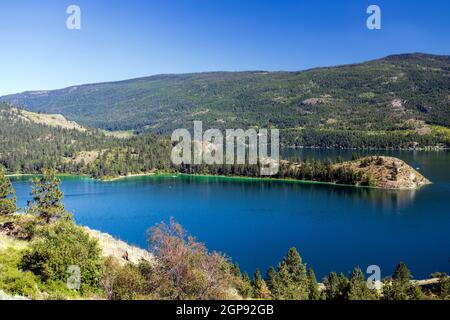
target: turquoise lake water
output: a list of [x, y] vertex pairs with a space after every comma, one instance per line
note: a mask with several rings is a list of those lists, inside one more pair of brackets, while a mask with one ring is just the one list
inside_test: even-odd
[[[173, 217], [210, 249], [223, 252], [239, 263], [242, 269], [252, 274], [257, 266], [264, 272], [269, 266], [277, 264], [290, 247], [295, 246], [320, 278], [331, 271], [348, 273], [354, 266], [359, 266], [364, 270], [370, 265], [380, 265], [383, 277], [389, 275], [400, 260], [405, 261], [416, 278], [423, 278], [436, 271], [450, 271], [450, 152], [375, 152], [398, 157], [415, 167], [434, 183], [416, 191], [393, 191], [326, 185], [272, 181], [246, 181], [216, 178], [177, 176], [138, 177], [111, 182], [101, 182], [86, 178], [64, 178], [62, 184], [66, 208], [73, 213], [78, 223], [109, 233], [128, 242], [146, 248], [145, 230], [157, 223]], [[343, 157], [350, 158], [353, 151], [319, 150], [290, 150], [285, 153], [297, 154], [310, 159]], [[30, 187], [27, 178], [14, 179], [19, 205], [24, 208], [29, 197]]]

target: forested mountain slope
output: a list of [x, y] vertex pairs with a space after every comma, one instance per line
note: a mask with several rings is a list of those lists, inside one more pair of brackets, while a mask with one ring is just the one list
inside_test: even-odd
[[[62, 116], [37, 114], [0, 104], [0, 166], [6, 167], [9, 173], [38, 173], [44, 168], [54, 167], [61, 173], [87, 174], [96, 177], [115, 176], [132, 172], [140, 172], [169, 167], [170, 163], [170, 144], [168, 139], [154, 136], [150, 134], [129, 139], [120, 139], [106, 135], [97, 129], [84, 128], [75, 123], [66, 121]], [[46, 124], [42, 123], [43, 119], [50, 122]]]
[[160, 75], [126, 81], [75, 86], [60, 90], [27, 92], [2, 97], [0, 100], [34, 111], [61, 114], [84, 125], [111, 130], [148, 130], [154, 133], [168, 133], [177, 128], [192, 126], [192, 120], [202, 120], [207, 127], [230, 128], [244, 128], [254, 126], [267, 128], [276, 127], [281, 129], [296, 128], [309, 128], [338, 131], [344, 130], [381, 131], [411, 130], [422, 135], [430, 132], [429, 124], [450, 127], [450, 57], [422, 54], [404, 54], [363, 63], [336, 67], [319, 68], [300, 72], [219, 72], [173, 75]]

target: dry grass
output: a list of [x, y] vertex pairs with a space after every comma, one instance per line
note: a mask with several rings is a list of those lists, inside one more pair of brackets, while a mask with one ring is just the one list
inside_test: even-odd
[[77, 123], [73, 121], [68, 120], [63, 116], [59, 114], [43, 114], [31, 112], [24, 110], [13, 109], [13, 111], [17, 113], [20, 118], [26, 121], [30, 121], [35, 123], [49, 126], [54, 127], [59, 127], [64, 129], [75, 130], [83, 132], [87, 130]]
[[130, 245], [120, 240], [114, 238], [110, 235], [102, 232], [84, 227], [85, 231], [94, 239], [98, 240], [98, 243], [102, 250], [103, 257], [108, 257], [110, 256], [116, 258], [117, 261], [123, 264], [131, 262], [136, 264], [144, 260], [154, 264], [154, 256], [146, 250]]

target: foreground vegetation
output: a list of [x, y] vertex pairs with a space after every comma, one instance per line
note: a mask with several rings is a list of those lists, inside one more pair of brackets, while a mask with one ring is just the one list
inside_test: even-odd
[[[148, 230], [149, 250], [156, 257], [154, 261], [142, 260], [138, 263], [127, 262], [113, 256], [105, 257], [98, 242], [90, 237], [83, 227], [76, 226], [62, 204], [63, 196], [59, 188], [60, 181], [56, 178], [54, 170], [45, 170], [41, 176], [33, 180], [32, 201], [29, 206], [27, 214], [16, 214], [14, 191], [9, 180], [1, 169], [0, 177], [0, 290], [9, 295], [40, 299], [224, 299], [337, 300], [363, 300], [382, 299], [393, 300], [426, 299], [450, 299], [450, 278], [443, 273], [433, 275], [437, 280], [424, 287], [411, 281], [412, 276], [405, 264], [400, 263], [390, 278], [384, 279], [381, 290], [368, 289], [362, 269], [356, 268], [348, 275], [331, 273], [323, 279], [323, 284], [317, 283], [314, 271], [306, 266], [295, 248], [291, 248], [276, 268], [270, 268], [264, 276], [257, 269], [251, 279], [246, 273], [242, 274], [237, 263], [233, 264], [228, 258], [216, 252], [209, 252], [203, 245], [187, 234], [185, 230], [172, 219], [169, 224], [161, 223]], [[73, 273], [68, 272], [71, 266], [77, 266], [80, 271], [79, 286], [71, 287]]]

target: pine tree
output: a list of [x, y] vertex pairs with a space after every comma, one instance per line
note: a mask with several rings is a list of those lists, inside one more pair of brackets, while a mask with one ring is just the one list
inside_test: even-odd
[[348, 300], [372, 300], [376, 298], [376, 293], [377, 293], [375, 289], [369, 289], [364, 275], [361, 269], [357, 266], [351, 273], [349, 277]]
[[242, 275], [238, 262], [234, 263], [236, 264], [231, 264], [231, 270], [234, 276], [239, 277], [237, 278], [242, 278]]
[[309, 268], [307, 273], [309, 286], [309, 300], [319, 300], [321, 295], [317, 281], [315, 274], [312, 268]]
[[260, 299], [267, 300], [271, 298], [271, 293], [266, 284], [266, 283], [262, 277], [259, 269], [256, 269], [252, 283], [253, 293], [253, 297], [257, 299]]
[[410, 271], [404, 263], [400, 262], [396, 268], [392, 276], [392, 280], [384, 286], [383, 290], [384, 298], [388, 300], [418, 300], [423, 298], [424, 296], [420, 288], [416, 285], [411, 282], [412, 276]]
[[62, 202], [63, 194], [60, 189], [60, 179], [56, 177], [56, 171], [53, 169], [44, 169], [42, 172], [42, 176], [36, 178], [32, 180], [33, 185], [31, 194], [33, 198], [32, 202], [29, 205], [29, 212], [39, 216], [47, 223], [60, 218], [65, 218], [70, 217], [66, 211]]
[[287, 256], [283, 258], [283, 260], [280, 264], [271, 284], [273, 288], [272, 293], [274, 299], [287, 300], [304, 300], [308, 299], [309, 295], [308, 280], [305, 266], [302, 262], [300, 255], [295, 248], [291, 248], [288, 252]]
[[271, 266], [267, 271], [266, 274], [266, 283], [268, 287], [271, 292], [273, 291], [273, 282], [276, 275], [276, 271], [274, 267]]
[[5, 169], [2, 167], [0, 167], [0, 215], [4, 215], [11, 214], [15, 213], [17, 209], [16, 204], [16, 197], [14, 197], [15, 193], [10, 180], [5, 174]]
[[327, 300], [344, 300], [348, 299], [348, 295], [349, 281], [342, 273], [338, 276], [335, 272], [331, 272], [324, 280], [325, 290], [325, 295]]
[[443, 274], [439, 280], [439, 297], [442, 299], [446, 300], [450, 300], [450, 277], [448, 277], [444, 272]]
[[245, 298], [249, 298], [253, 296], [253, 290], [251, 281], [249, 276], [247, 272], [245, 272], [242, 278], [243, 282], [243, 287], [241, 291], [241, 293]]

